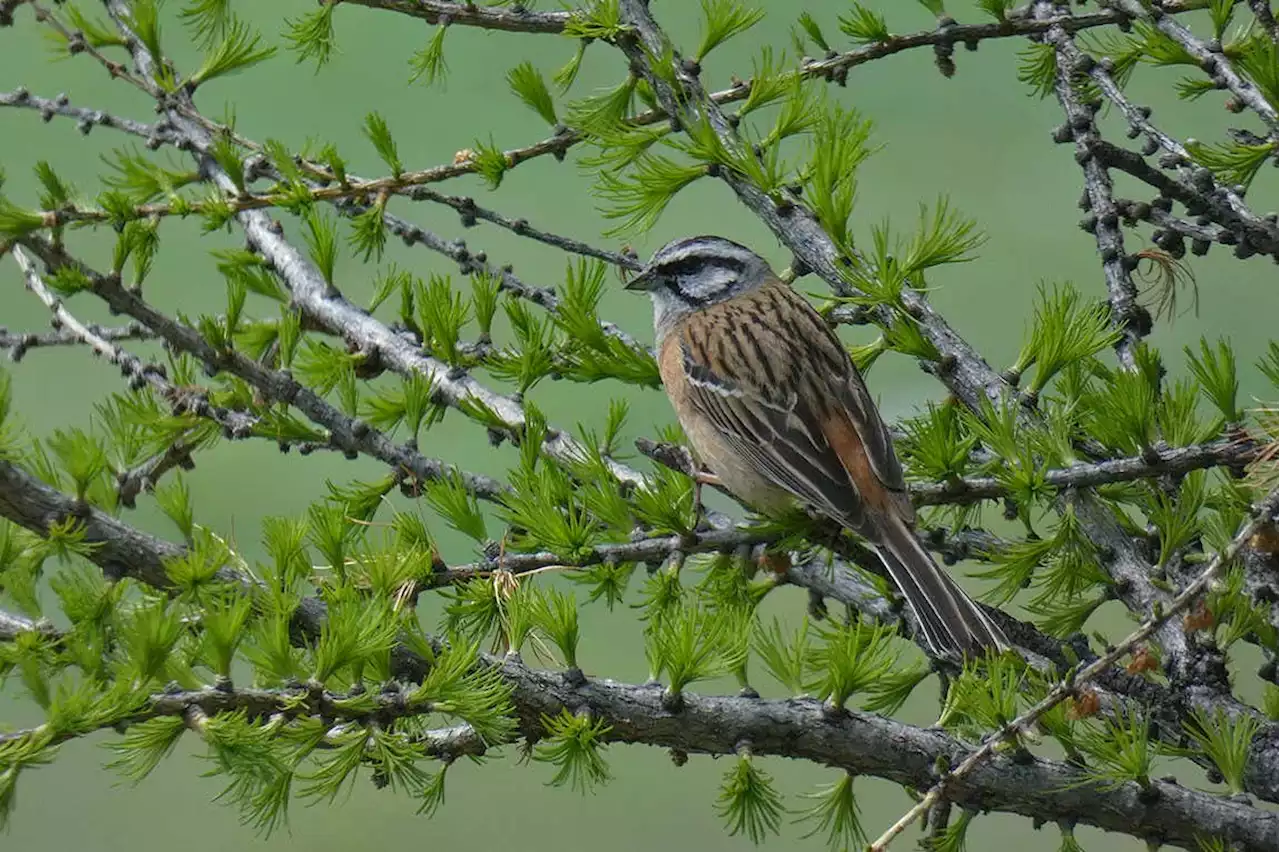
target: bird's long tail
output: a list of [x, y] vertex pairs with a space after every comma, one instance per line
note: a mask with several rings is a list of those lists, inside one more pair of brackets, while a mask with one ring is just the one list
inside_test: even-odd
[[876, 525], [881, 535], [877, 550], [891, 577], [906, 598], [916, 616], [926, 644], [937, 654], [944, 656], [971, 656], [984, 653], [987, 648], [1002, 650], [1011, 646], [1001, 630], [936, 563], [901, 517], [892, 515]]

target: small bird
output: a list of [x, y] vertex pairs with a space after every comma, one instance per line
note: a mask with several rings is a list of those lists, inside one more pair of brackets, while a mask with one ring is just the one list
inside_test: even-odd
[[722, 486], [756, 510], [769, 515], [801, 503], [869, 540], [914, 611], [926, 646], [936, 656], [955, 657], [1010, 647], [1003, 633], [936, 564], [913, 533], [915, 514], [889, 433], [860, 375], [838, 339], [813, 307], [775, 274], [764, 259], [738, 243], [713, 235], [674, 240], [661, 248], [626, 288], [651, 294], [662, 382], [694, 451]]

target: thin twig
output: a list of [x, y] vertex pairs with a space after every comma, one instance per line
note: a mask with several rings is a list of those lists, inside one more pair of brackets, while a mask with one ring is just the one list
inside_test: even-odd
[[38, 22], [44, 23], [54, 30], [66, 42], [69, 53], [83, 53], [91, 57], [103, 67], [112, 78], [122, 79], [139, 89], [149, 93], [154, 91], [154, 84], [149, 81], [145, 81], [128, 71], [124, 64], [111, 59], [96, 48], [83, 35], [69, 28], [49, 9], [35, 0], [26, 0], [34, 12]]
[[[85, 341], [82, 337], [66, 329], [42, 333], [30, 332], [12, 332], [0, 326], [0, 348], [9, 350], [11, 359], [17, 363], [32, 349], [75, 346], [84, 345]], [[155, 339], [155, 335], [139, 323], [133, 322], [123, 326], [113, 327], [102, 326], [95, 323], [85, 323], [86, 328], [98, 338], [112, 342], [131, 340], [145, 341]]]
[[190, 469], [195, 465], [192, 459], [193, 447], [187, 443], [187, 433], [174, 441], [166, 448], [128, 469], [118, 473], [116, 478], [118, 499], [121, 505], [127, 508], [136, 508], [136, 497], [144, 491], [153, 491], [158, 481], [167, 473], [177, 468]]
[[424, 20], [428, 23], [446, 26], [454, 25], [517, 33], [560, 34], [575, 13], [538, 11], [519, 3], [508, 6], [487, 5], [451, 0], [345, 0], [346, 4], [396, 12]]
[[64, 93], [52, 98], [45, 98], [30, 93], [27, 89], [20, 87], [10, 92], [0, 92], [0, 106], [24, 108], [40, 112], [42, 119], [47, 122], [56, 116], [75, 119], [82, 133], [88, 133], [93, 127], [98, 126], [120, 130], [126, 133], [148, 139], [163, 139], [165, 134], [156, 126], [115, 115], [106, 111], [69, 105], [69, 99]]

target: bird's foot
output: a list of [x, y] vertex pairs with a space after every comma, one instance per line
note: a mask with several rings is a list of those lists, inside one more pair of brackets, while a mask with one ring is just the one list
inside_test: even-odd
[[723, 483], [717, 475], [709, 471], [701, 470], [695, 473], [693, 477], [697, 487], [699, 488], [704, 485], [708, 485], [718, 488], [724, 488]]
[[790, 552], [771, 552], [766, 549], [761, 551], [757, 561], [759, 569], [768, 569], [780, 579], [785, 578], [792, 566]]
[[719, 477], [712, 473], [704, 471], [697, 471], [693, 474], [694, 486], [694, 530], [708, 529], [712, 526], [707, 516], [707, 508], [702, 500], [702, 489], [704, 485], [710, 485], [714, 487], [723, 487]]

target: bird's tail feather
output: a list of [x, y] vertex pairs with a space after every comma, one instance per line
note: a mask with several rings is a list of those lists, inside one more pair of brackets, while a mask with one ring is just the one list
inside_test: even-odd
[[936, 653], [945, 656], [971, 656], [984, 653], [987, 648], [1002, 650], [1010, 647], [1009, 641], [1001, 630], [938, 565], [902, 518], [891, 516], [878, 525], [881, 533], [878, 552], [891, 577], [902, 592], [915, 613], [926, 644]]

